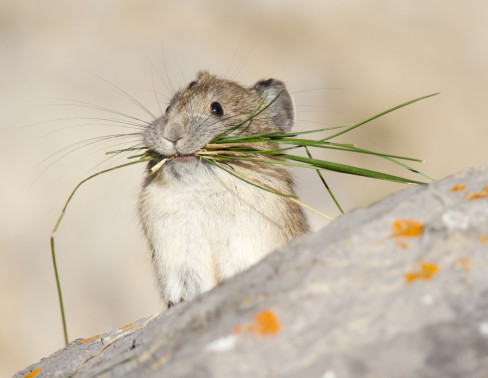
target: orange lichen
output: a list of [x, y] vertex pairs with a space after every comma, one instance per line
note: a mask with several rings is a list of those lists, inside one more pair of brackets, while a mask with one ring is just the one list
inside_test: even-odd
[[399, 241], [397, 241], [396, 244], [396, 246], [402, 249], [408, 249], [409, 247], [409, 245], [407, 243]]
[[480, 242], [485, 243], [487, 243], [488, 245], [488, 235], [486, 236], [482, 236], [479, 238]]
[[488, 198], [488, 186], [484, 186], [482, 190], [476, 193], [470, 194], [472, 193], [466, 193], [466, 198], [471, 201], [472, 200], [484, 199]]
[[126, 325], [121, 328], [122, 330], [125, 329], [130, 328], [133, 324], [134, 323], [130, 323]]
[[455, 261], [455, 264], [460, 264], [466, 273], [470, 273], [471, 271], [471, 260], [468, 258], [463, 258]]
[[39, 369], [34, 370], [28, 374], [23, 377], [24, 378], [31, 378], [39, 374], [41, 370], [41, 368], [37, 368]]
[[422, 223], [415, 220], [401, 219], [393, 222], [392, 227], [392, 237], [419, 237], [422, 233], [423, 227]]
[[405, 276], [405, 282], [410, 283], [420, 279], [425, 280], [429, 280], [435, 276], [438, 272], [439, 268], [436, 264], [432, 263], [421, 262], [420, 265], [420, 270], [415, 272], [406, 273]]
[[82, 344], [88, 343], [87, 342], [95, 339], [100, 337], [102, 335], [95, 335], [95, 336], [82, 340], [81, 341]]
[[279, 333], [281, 329], [281, 325], [279, 320], [277, 316], [270, 310], [263, 310], [257, 314], [254, 318], [254, 322], [247, 324], [243, 326], [237, 326], [233, 328], [233, 333], [240, 333], [244, 331], [250, 333], [256, 334], [262, 336], [273, 336]]
[[461, 191], [466, 189], [466, 185], [455, 185], [452, 189], [451, 187], [451, 192]]
[[281, 325], [278, 319], [274, 313], [270, 310], [266, 310], [259, 313], [255, 316], [255, 321], [256, 327], [254, 327], [254, 331], [258, 333], [263, 336], [269, 335], [273, 335], [278, 334], [281, 328]]

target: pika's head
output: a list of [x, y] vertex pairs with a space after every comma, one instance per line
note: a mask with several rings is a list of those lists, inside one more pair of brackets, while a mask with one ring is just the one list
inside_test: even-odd
[[[292, 128], [294, 115], [292, 98], [281, 81], [273, 79], [263, 80], [250, 87], [244, 87], [233, 81], [222, 79], [205, 72], [199, 72], [195, 80], [189, 83], [184, 89], [177, 92], [171, 100], [164, 114], [147, 127], [143, 136], [144, 145], [153, 151], [165, 157], [178, 156], [175, 160], [189, 163], [197, 159], [191, 155], [202, 148], [218, 135], [240, 124], [245, 123], [234, 131], [234, 135], [248, 135], [281, 130], [288, 131]], [[272, 102], [271, 106], [265, 107]], [[251, 117], [250, 121], [244, 122]]]

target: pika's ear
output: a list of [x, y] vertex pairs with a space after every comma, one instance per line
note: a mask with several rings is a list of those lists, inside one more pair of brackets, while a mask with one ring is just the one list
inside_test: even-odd
[[211, 76], [208, 71], [201, 70], [203, 71], [199, 71], [196, 76], [196, 81], [201, 81], [207, 79]]
[[294, 104], [291, 96], [288, 92], [283, 82], [273, 79], [268, 79], [256, 83], [253, 89], [257, 91], [262, 98], [267, 92], [267, 96], [264, 105], [268, 104], [276, 98], [276, 99], [273, 103], [266, 111], [273, 121], [276, 126], [285, 131], [290, 131], [293, 125], [294, 117]]

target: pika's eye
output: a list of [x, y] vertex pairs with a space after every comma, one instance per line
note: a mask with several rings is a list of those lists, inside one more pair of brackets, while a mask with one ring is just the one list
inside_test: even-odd
[[190, 89], [195, 85], [198, 83], [196, 81], [192, 81], [188, 86], [188, 89]]
[[212, 113], [219, 117], [223, 116], [224, 112], [224, 111], [220, 103], [216, 102], [212, 102], [214, 103], [211, 103], [211, 113]]

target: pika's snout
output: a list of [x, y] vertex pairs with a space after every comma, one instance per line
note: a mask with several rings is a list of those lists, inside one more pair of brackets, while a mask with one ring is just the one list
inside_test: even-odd
[[176, 147], [179, 140], [180, 140], [184, 137], [186, 132], [185, 133], [184, 127], [180, 124], [175, 122], [171, 122], [171, 123], [166, 124], [162, 131], [162, 137], [171, 143]]

